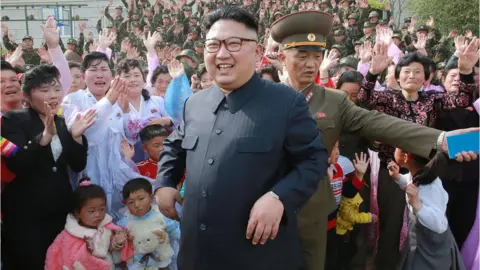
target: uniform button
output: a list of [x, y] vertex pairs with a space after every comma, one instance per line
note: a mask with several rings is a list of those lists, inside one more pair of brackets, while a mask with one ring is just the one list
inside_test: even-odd
[[26, 146], [24, 146], [25, 151], [27, 149], [29, 148]]
[[222, 133], [222, 130], [218, 129], [214, 131], [216, 132], [215, 133], [218, 135]]
[[57, 167], [53, 167], [52, 170], [53, 172], [57, 172]]
[[207, 197], [207, 193], [204, 189], [202, 192], [202, 196], [205, 197]]
[[28, 144], [31, 144], [33, 142], [29, 141], [28, 140]]
[[208, 162], [211, 166], [214, 162], [214, 160], [210, 158], [209, 160], [208, 158]]
[[200, 230], [205, 231], [206, 229], [206, 225], [202, 223], [201, 225], [200, 223]]
[[228, 109], [229, 107], [227, 103], [226, 104], [225, 102], [224, 107]]

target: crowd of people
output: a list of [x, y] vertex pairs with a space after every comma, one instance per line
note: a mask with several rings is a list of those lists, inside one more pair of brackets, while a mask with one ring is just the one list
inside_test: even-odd
[[124, 6], [113, 7], [112, 0], [101, 13], [97, 24], [98, 40], [91, 32], [84, 34], [86, 24], [79, 24], [79, 39], [69, 39], [66, 48], [59, 36], [55, 19], [51, 15], [43, 26], [43, 44], [36, 50], [31, 36], [25, 36], [20, 44], [11, 37], [6, 22], [2, 23], [3, 45], [8, 51], [1, 60], [2, 192], [1, 221], [2, 269], [284, 269], [333, 270], [374, 268], [379, 270], [478, 269], [480, 265], [479, 165], [473, 152], [452, 153], [457, 158], [449, 159], [446, 137], [479, 130], [479, 41], [473, 32], [441, 34], [432, 16], [424, 25], [418, 25], [416, 17], [405, 18], [402, 26], [396, 26], [388, 3], [383, 10], [371, 8], [367, 0], [313, 0], [173, 1], [122, 0]]

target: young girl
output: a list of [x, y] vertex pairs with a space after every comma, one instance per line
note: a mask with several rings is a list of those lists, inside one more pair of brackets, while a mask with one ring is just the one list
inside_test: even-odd
[[69, 269], [101, 269], [109, 270], [115, 268], [111, 252], [113, 250], [120, 250], [127, 238], [127, 232], [121, 228], [112, 223], [112, 217], [106, 213], [106, 195], [104, 191], [100, 186], [92, 184], [88, 180], [84, 180], [75, 191], [73, 195], [73, 210], [67, 217], [65, 228], [57, 237], [54, 242], [47, 251], [45, 267], [46, 270]]
[[410, 153], [407, 153], [397, 148], [395, 152], [395, 160], [399, 165], [408, 169], [411, 172], [403, 176], [399, 174], [399, 166], [392, 161], [388, 166], [389, 172], [392, 177], [401, 188], [405, 190], [408, 210], [408, 234], [398, 269], [409, 270], [434, 270], [465, 269], [464, 265], [461, 259], [457, 245], [449, 228], [447, 219], [445, 215], [448, 199], [448, 194], [444, 189], [441, 181], [429, 166], [427, 166], [428, 160]]

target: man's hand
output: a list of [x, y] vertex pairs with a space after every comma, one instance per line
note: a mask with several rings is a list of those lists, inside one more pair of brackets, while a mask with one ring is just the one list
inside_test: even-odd
[[175, 208], [175, 202], [181, 203], [181, 199], [179, 191], [177, 189], [169, 187], [163, 187], [156, 190], [155, 195], [156, 201], [160, 211], [163, 215], [171, 219], [180, 220], [177, 212]]
[[[444, 153], [448, 153], [448, 146], [446, 141], [446, 137], [456, 135], [472, 132], [475, 132], [480, 131], [480, 128], [476, 127], [478, 128], [471, 128], [454, 130], [452, 131], [446, 132], [445, 136], [442, 141], [442, 149]], [[455, 159], [459, 162], [468, 162], [477, 159], [478, 155], [472, 151], [468, 151], [470, 152], [463, 152], [456, 154]]]
[[269, 239], [274, 240], [278, 233], [280, 221], [281, 221], [284, 211], [284, 207], [282, 202], [278, 199], [271, 196], [271, 194], [267, 193], [257, 200], [252, 209], [250, 213], [250, 220], [249, 218], [246, 234], [247, 239], [252, 239], [252, 243], [255, 245], [259, 243], [263, 245]]

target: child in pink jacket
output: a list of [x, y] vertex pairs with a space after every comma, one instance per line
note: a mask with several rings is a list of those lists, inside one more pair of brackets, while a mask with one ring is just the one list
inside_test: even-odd
[[73, 212], [67, 216], [65, 228], [57, 237], [54, 242], [47, 251], [45, 269], [50, 270], [70, 269], [77, 270], [83, 269], [94, 270], [106, 270], [115, 269], [115, 264], [111, 252], [113, 250], [121, 250], [127, 239], [127, 232], [121, 228], [112, 223], [112, 217], [106, 214], [106, 195], [104, 191], [100, 186], [92, 184], [88, 181], [83, 181], [75, 191], [73, 197]]

